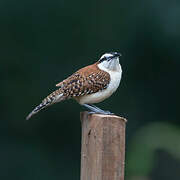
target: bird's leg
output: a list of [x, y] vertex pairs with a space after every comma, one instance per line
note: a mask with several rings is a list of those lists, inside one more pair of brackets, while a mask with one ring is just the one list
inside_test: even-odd
[[92, 104], [93, 107], [101, 111], [103, 115], [104, 114], [110, 114], [108, 115], [113, 114], [115, 114], [110, 112], [111, 111], [105, 111], [96, 106]]
[[88, 113], [92, 114], [95, 113], [102, 114], [110, 115], [114, 114], [108, 111], [105, 111], [95, 106], [96, 105], [83, 104], [83, 106], [92, 111]]

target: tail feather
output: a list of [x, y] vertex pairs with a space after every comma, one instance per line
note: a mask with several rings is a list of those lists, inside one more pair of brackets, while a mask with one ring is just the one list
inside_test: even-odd
[[42, 102], [42, 103], [37, 106], [26, 118], [26, 120], [28, 120], [34, 115], [43, 109], [53, 104], [61, 101], [65, 99], [65, 96], [64, 98], [63, 93], [59, 94], [58, 92], [60, 91], [56, 91], [54, 92], [45, 98]]
[[29, 120], [33, 115], [37, 113], [41, 110], [45, 108], [50, 104], [48, 103], [46, 103], [46, 104], [42, 102], [42, 103], [35, 108], [26, 118], [26, 120]]

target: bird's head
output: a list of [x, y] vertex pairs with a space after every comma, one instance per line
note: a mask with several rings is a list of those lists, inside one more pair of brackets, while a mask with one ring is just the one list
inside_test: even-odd
[[106, 68], [108, 70], [114, 70], [114, 71], [119, 69], [120, 68], [119, 59], [122, 55], [120, 53], [116, 52], [108, 52], [110, 53], [106, 53], [102, 55], [98, 62], [98, 67], [101, 69]]

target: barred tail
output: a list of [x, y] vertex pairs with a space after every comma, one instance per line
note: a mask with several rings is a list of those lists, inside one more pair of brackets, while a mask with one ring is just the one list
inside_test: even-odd
[[48, 106], [48, 104], [46, 104], [42, 102], [42, 103], [35, 108], [26, 118], [26, 120], [29, 120], [33, 115], [37, 113], [41, 110]]
[[41, 110], [53, 104], [61, 101], [65, 99], [66, 99], [63, 95], [63, 93], [60, 93], [60, 89], [58, 90], [57, 90], [52, 93], [43, 100], [42, 103], [37, 106], [26, 118], [26, 120], [29, 120], [33, 115], [37, 113]]

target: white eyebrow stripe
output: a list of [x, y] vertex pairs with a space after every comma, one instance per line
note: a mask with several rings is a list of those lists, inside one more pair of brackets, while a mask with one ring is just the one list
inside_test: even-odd
[[104, 58], [104, 57], [108, 58], [114, 56], [112, 54], [106, 53], [103, 55], [102, 55], [100, 59]]

